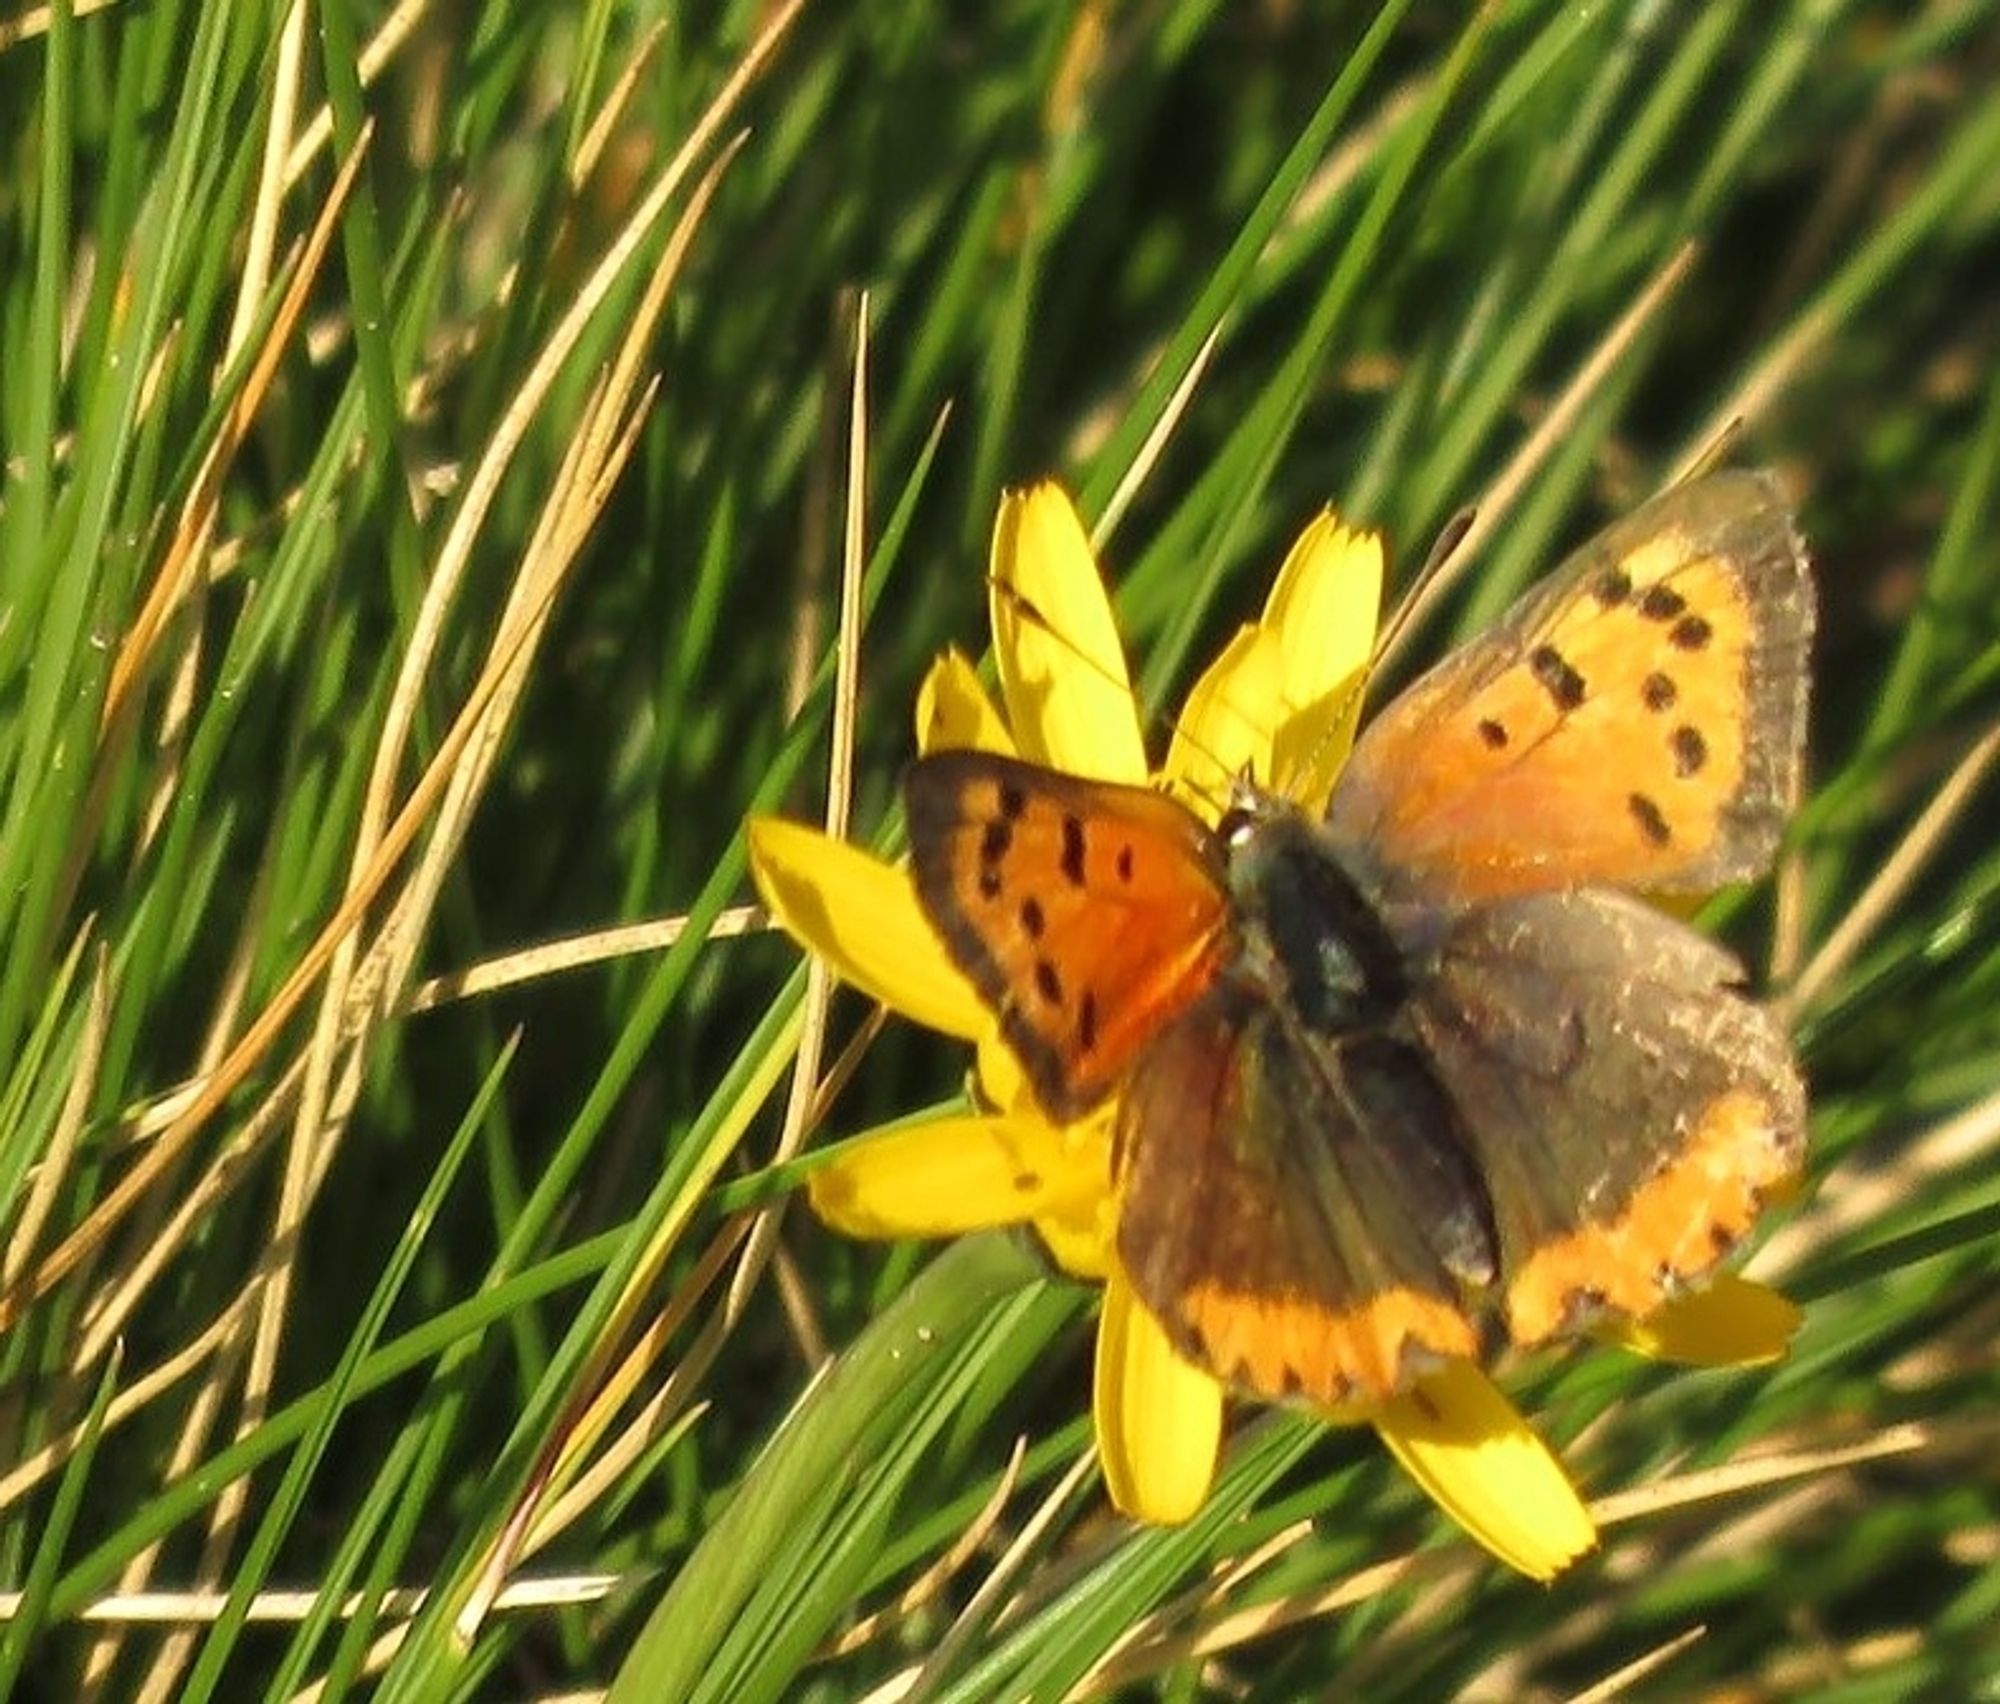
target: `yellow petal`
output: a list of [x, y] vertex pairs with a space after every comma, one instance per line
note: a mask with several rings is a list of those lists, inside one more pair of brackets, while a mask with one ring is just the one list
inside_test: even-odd
[[1372, 1417], [1379, 1433], [1406, 1472], [1479, 1543], [1519, 1572], [1546, 1581], [1596, 1545], [1595, 1528], [1566, 1471], [1493, 1384], [1470, 1363], [1461, 1360], [1420, 1381], [1410, 1392], [1381, 1406]]
[[1644, 1320], [1604, 1326], [1599, 1335], [1634, 1352], [1655, 1359], [1700, 1366], [1761, 1365], [1782, 1359], [1803, 1317], [1796, 1305], [1774, 1290], [1732, 1274], [1722, 1274], [1701, 1290], [1673, 1299]]
[[1272, 733], [1284, 715], [1282, 646], [1275, 632], [1262, 627], [1244, 627], [1230, 641], [1192, 689], [1176, 727], [1165, 770], [1183, 801], [1211, 823], [1227, 804], [1234, 782], [1243, 773], [1267, 782], [1271, 773]]
[[[1098, 1180], [1095, 1194], [1063, 1210], [1036, 1217], [1035, 1227], [1056, 1263], [1068, 1273], [1086, 1281], [1101, 1282], [1111, 1271], [1116, 1220], [1115, 1203], [1111, 1188], [1111, 1161], [1115, 1100], [1072, 1124], [1053, 1127], [1078, 1167], [1085, 1168]], [[978, 1042], [977, 1073], [980, 1098], [999, 1112], [1023, 1122], [1050, 1123], [1036, 1101], [1015, 1055], [995, 1030]]]
[[1115, 1246], [1116, 1214], [1114, 1201], [1108, 1190], [1102, 1190], [1096, 1198], [1063, 1212], [1041, 1215], [1034, 1222], [1034, 1228], [1046, 1246], [1052, 1259], [1066, 1272], [1082, 1281], [1103, 1283], [1116, 1271]]
[[994, 1026], [990, 1025], [978, 1042], [976, 1070], [980, 1094], [986, 1103], [1002, 1111], [1033, 1115], [1036, 1105], [1018, 1058]]
[[1091, 778], [1138, 783], [1148, 774], [1135, 704], [1113, 614], [1083, 527], [1067, 495], [1051, 483], [1004, 498], [993, 541], [991, 611], [1002, 690], [1010, 725], [1024, 757]]
[[1074, 1211], [1104, 1194], [1103, 1175], [1047, 1125], [997, 1116], [968, 1116], [934, 1120], [858, 1139], [809, 1176], [807, 1187], [812, 1209], [826, 1224], [849, 1235], [865, 1237], [939, 1237], [1025, 1221], [1040, 1215]]
[[1322, 810], [1351, 745], [1376, 632], [1383, 575], [1382, 547], [1378, 535], [1351, 530], [1329, 509], [1316, 518], [1289, 553], [1267, 601], [1262, 625], [1277, 633], [1283, 653], [1282, 696], [1286, 711], [1273, 730], [1272, 786], [1311, 811]]
[[919, 691], [916, 710], [916, 735], [919, 752], [958, 749], [973, 749], [1013, 756], [1015, 747], [1005, 723], [967, 658], [955, 648], [949, 648], [935, 660]]
[[1107, 1283], [1096, 1349], [1094, 1411], [1099, 1453], [1112, 1503], [1131, 1518], [1157, 1524], [1179, 1524], [1198, 1512], [1213, 1481], [1222, 1428], [1223, 1390], [1213, 1378], [1181, 1359], [1121, 1275], [1114, 1272]]
[[922, 1024], [969, 1040], [989, 1031], [993, 1022], [971, 985], [951, 962], [920, 908], [910, 876], [851, 845], [804, 825], [769, 817], [751, 820], [748, 830], [750, 868], [759, 893], [781, 927], [830, 966], [841, 979]]

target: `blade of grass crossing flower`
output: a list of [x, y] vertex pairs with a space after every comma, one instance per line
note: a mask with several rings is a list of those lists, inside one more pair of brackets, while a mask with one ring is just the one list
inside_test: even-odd
[[1271, 730], [1270, 784], [1311, 814], [1323, 810], [1350, 749], [1359, 719], [1381, 604], [1384, 561], [1380, 536], [1346, 527], [1330, 510], [1320, 513], [1292, 547], [1269, 593], [1261, 626], [1277, 633], [1282, 653], [1281, 715]]
[[1064, 1132], [1041, 1121], [975, 1114], [936, 1120], [859, 1139], [843, 1153], [811, 1174], [807, 1184], [815, 1215], [832, 1228], [856, 1237], [942, 1237], [1081, 1210], [1104, 1194], [1105, 1168], [1102, 1157], [1064, 1139]]
[[1247, 626], [1235, 633], [1190, 691], [1176, 724], [1165, 767], [1184, 803], [1213, 823], [1228, 803], [1233, 783], [1244, 773], [1265, 781], [1270, 775], [1270, 734], [1283, 715], [1282, 648], [1276, 635], [1259, 626]]

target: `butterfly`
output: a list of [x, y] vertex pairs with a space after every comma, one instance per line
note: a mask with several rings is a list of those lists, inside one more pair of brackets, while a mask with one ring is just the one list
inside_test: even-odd
[[1545, 1343], [1602, 1317], [1643, 1317], [1717, 1266], [1803, 1164], [1806, 1106], [1799, 1066], [1779, 1020], [1746, 994], [1744, 967], [1726, 950], [1636, 894], [1696, 893], [1761, 874], [1774, 856], [1801, 768], [1814, 599], [1804, 544], [1770, 475], [1728, 470], [1666, 491], [1584, 546], [1495, 625], [1408, 687], [1364, 728], [1320, 820], [1246, 779], [1214, 828], [1164, 792], [1082, 778], [983, 751], [945, 751], [917, 759], [904, 780], [916, 891], [936, 934], [988, 1004], [1047, 1116], [1069, 1123], [1113, 1098], [1118, 1257], [1138, 1297], [1186, 1358], [1255, 1396], [1322, 1404], [1386, 1399], [1444, 1360]]

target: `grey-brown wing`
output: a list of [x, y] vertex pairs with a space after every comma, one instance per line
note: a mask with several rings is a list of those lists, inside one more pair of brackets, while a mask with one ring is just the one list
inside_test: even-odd
[[1251, 993], [1224, 986], [1167, 1028], [1140, 1059], [1122, 1094], [1119, 1125], [1120, 1259], [1138, 1294], [1184, 1354], [1228, 1381], [1270, 1399], [1302, 1399], [1321, 1404], [1390, 1396], [1438, 1360], [1475, 1353], [1479, 1336], [1463, 1295], [1493, 1275], [1492, 1232], [1480, 1183], [1448, 1102], [1410, 1047], [1377, 1034], [1331, 1040], [1310, 1034]]
[[1509, 1335], [1519, 1343], [1537, 1343], [1604, 1311], [1641, 1318], [1682, 1285], [1708, 1272], [1751, 1228], [1769, 1195], [1796, 1175], [1805, 1154], [1805, 1097], [1794, 1053], [1778, 1019], [1744, 993], [1741, 965], [1725, 949], [1642, 902], [1607, 891], [1582, 890], [1475, 906], [1459, 918], [1408, 1005], [1411, 1029], [1464, 1122], [1492, 1207], [1499, 1247], [1501, 1296]]

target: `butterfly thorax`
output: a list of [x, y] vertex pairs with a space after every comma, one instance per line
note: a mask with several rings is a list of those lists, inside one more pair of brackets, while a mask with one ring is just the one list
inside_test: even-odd
[[1380, 1026], [1391, 1019], [1409, 991], [1402, 956], [1377, 910], [1323, 831], [1282, 800], [1259, 796], [1238, 804], [1224, 818], [1218, 830], [1228, 855], [1228, 884], [1239, 922], [1240, 946], [1232, 973], [1236, 979], [1300, 1018], [1308, 1028], [1327, 1035]]

